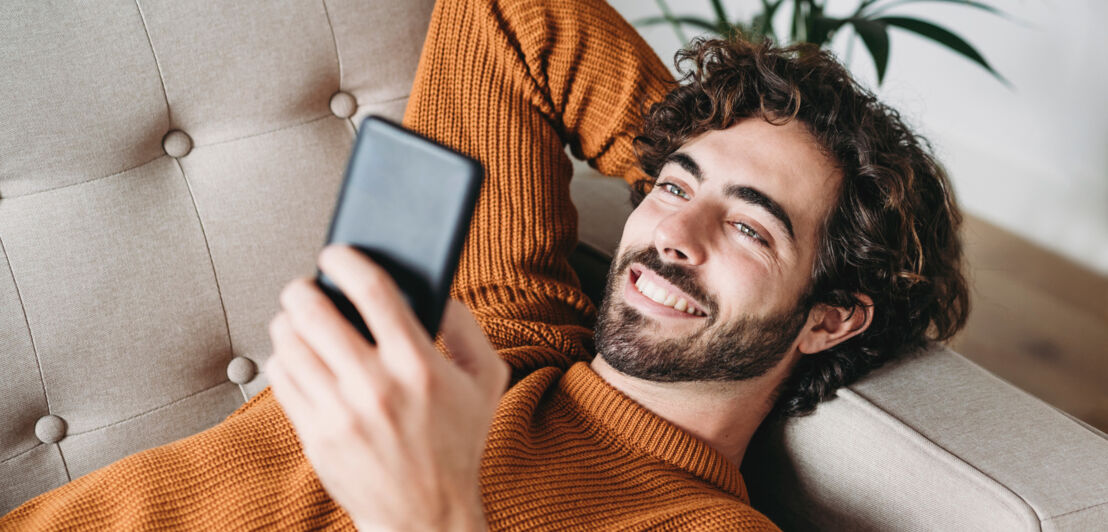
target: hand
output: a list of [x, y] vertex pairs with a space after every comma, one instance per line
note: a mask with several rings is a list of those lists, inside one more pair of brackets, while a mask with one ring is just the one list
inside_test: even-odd
[[319, 265], [355, 305], [374, 337], [376, 346], [366, 342], [308, 277], [291, 282], [280, 295], [282, 310], [269, 324], [274, 353], [265, 367], [274, 393], [296, 430], [305, 453], [330, 496], [349, 513], [358, 528], [411, 529], [483, 529], [485, 525], [479, 482], [480, 461], [491, 419], [508, 379], [508, 367], [498, 356], [467, 308], [460, 302], [449, 300], [440, 330], [454, 363], [443, 357], [410, 308], [389, 274], [362, 254], [346, 246], [328, 246], [320, 256]]

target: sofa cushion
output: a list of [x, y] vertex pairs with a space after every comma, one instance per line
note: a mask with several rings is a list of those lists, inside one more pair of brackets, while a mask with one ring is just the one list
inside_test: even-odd
[[[318, 3], [249, 1], [196, 4], [156, 0], [58, 4], [28, 1], [0, 5], [0, 94], [7, 96], [0, 112], [0, 291], [0, 478], [0, 513], [30, 497], [136, 451], [184, 437], [215, 424], [267, 384], [257, 371], [270, 353], [266, 323], [275, 314], [280, 287], [296, 276], [312, 275], [358, 121], [369, 112], [401, 119], [429, 18], [433, 1], [333, 0]], [[54, 422], [52, 437], [41, 441], [34, 430], [44, 417]]]

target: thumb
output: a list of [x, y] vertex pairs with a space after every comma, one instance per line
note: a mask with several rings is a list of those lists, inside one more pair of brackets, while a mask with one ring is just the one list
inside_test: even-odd
[[463, 303], [452, 298], [448, 300], [441, 326], [442, 339], [458, 367], [477, 381], [478, 385], [499, 397], [506, 387], [509, 373], [506, 363], [500, 358], [471, 312]]

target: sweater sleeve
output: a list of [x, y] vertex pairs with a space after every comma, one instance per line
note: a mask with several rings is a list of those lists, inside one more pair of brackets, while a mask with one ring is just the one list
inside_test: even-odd
[[223, 422], [207, 430], [181, 440], [132, 455], [76, 479], [56, 489], [33, 498], [0, 519], [0, 531], [61, 530], [317, 530], [324, 529], [355, 530], [349, 516], [328, 497], [310, 463], [304, 458], [295, 431], [267, 387]]
[[568, 194], [572, 169], [565, 145], [604, 174], [633, 180], [639, 176], [631, 144], [643, 108], [660, 99], [672, 81], [671, 75], [637, 33], [603, 0], [564, 2], [533, 0], [464, 0], [437, 2], [405, 117], [405, 125], [479, 160], [486, 166], [485, 181], [451, 293], [471, 308], [495, 347], [512, 367], [516, 380], [537, 368], [551, 365], [563, 367], [593, 356], [592, 329], [597, 310], [583, 292], [567, 258], [577, 242], [577, 214]]

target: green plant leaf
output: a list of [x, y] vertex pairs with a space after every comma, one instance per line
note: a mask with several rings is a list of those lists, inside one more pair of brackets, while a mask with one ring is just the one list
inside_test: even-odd
[[888, 28], [887, 24], [876, 20], [854, 19], [850, 21], [858, 35], [862, 40], [874, 61], [879, 85], [883, 82], [889, 58], [889, 47]]
[[804, 8], [806, 4], [801, 0], [794, 0], [793, 12], [790, 37], [790, 40], [794, 42], [807, 42], [807, 33], [806, 35], [807, 26], [804, 22], [806, 21], [806, 14]]
[[944, 28], [923, 20], [907, 17], [899, 17], [890, 16], [877, 18], [872, 20], [883, 22], [889, 25], [907, 30], [934, 41], [969, 59], [988, 71], [1002, 83], [1007, 86], [1011, 86], [1007, 80], [992, 68], [980, 53], [971, 45], [959, 36]]
[[765, 37], [776, 39], [776, 34], [772, 24], [778, 10], [785, 0], [777, 0], [774, 3], [769, 0], [762, 0], [763, 12], [754, 16], [750, 24], [753, 36], [759, 37], [760, 40]]
[[679, 23], [675, 21], [671, 10], [665, 0], [655, 0], [655, 2], [662, 14], [664, 19], [670, 24], [679, 40], [683, 44], [688, 42], [688, 38], [684, 33]]
[[821, 48], [830, 42], [835, 32], [849, 20], [831, 17], [826, 17], [821, 14], [812, 16], [811, 25], [811, 29], [808, 36], [808, 42], [817, 43]]
[[873, 9], [869, 14], [872, 15], [882, 13], [887, 11], [891, 8], [897, 6], [915, 3], [930, 2], [953, 3], [986, 11], [1002, 17], [1007, 17], [1007, 14], [995, 7], [984, 3], [972, 0], [898, 0], [880, 6]]
[[880, 0], [862, 0], [862, 1], [859, 6], [857, 11], [856, 14], [860, 12], [872, 4]]
[[750, 31], [747, 38], [753, 42], [759, 42], [763, 40], [767, 37], [773, 37], [773, 33], [772, 28], [767, 19], [764, 13], [753, 16], [750, 25]]
[[715, 13], [717, 20], [725, 23], [728, 19], [722, 4], [722, 0], [711, 0], [711, 4]]
[[655, 25], [663, 23], [686, 24], [698, 27], [705, 30], [715, 33], [719, 33], [719, 28], [713, 23], [704, 19], [694, 17], [682, 16], [668, 18], [664, 16], [656, 16], [652, 17], [647, 17], [635, 20], [633, 24], [639, 26], [646, 26]]

